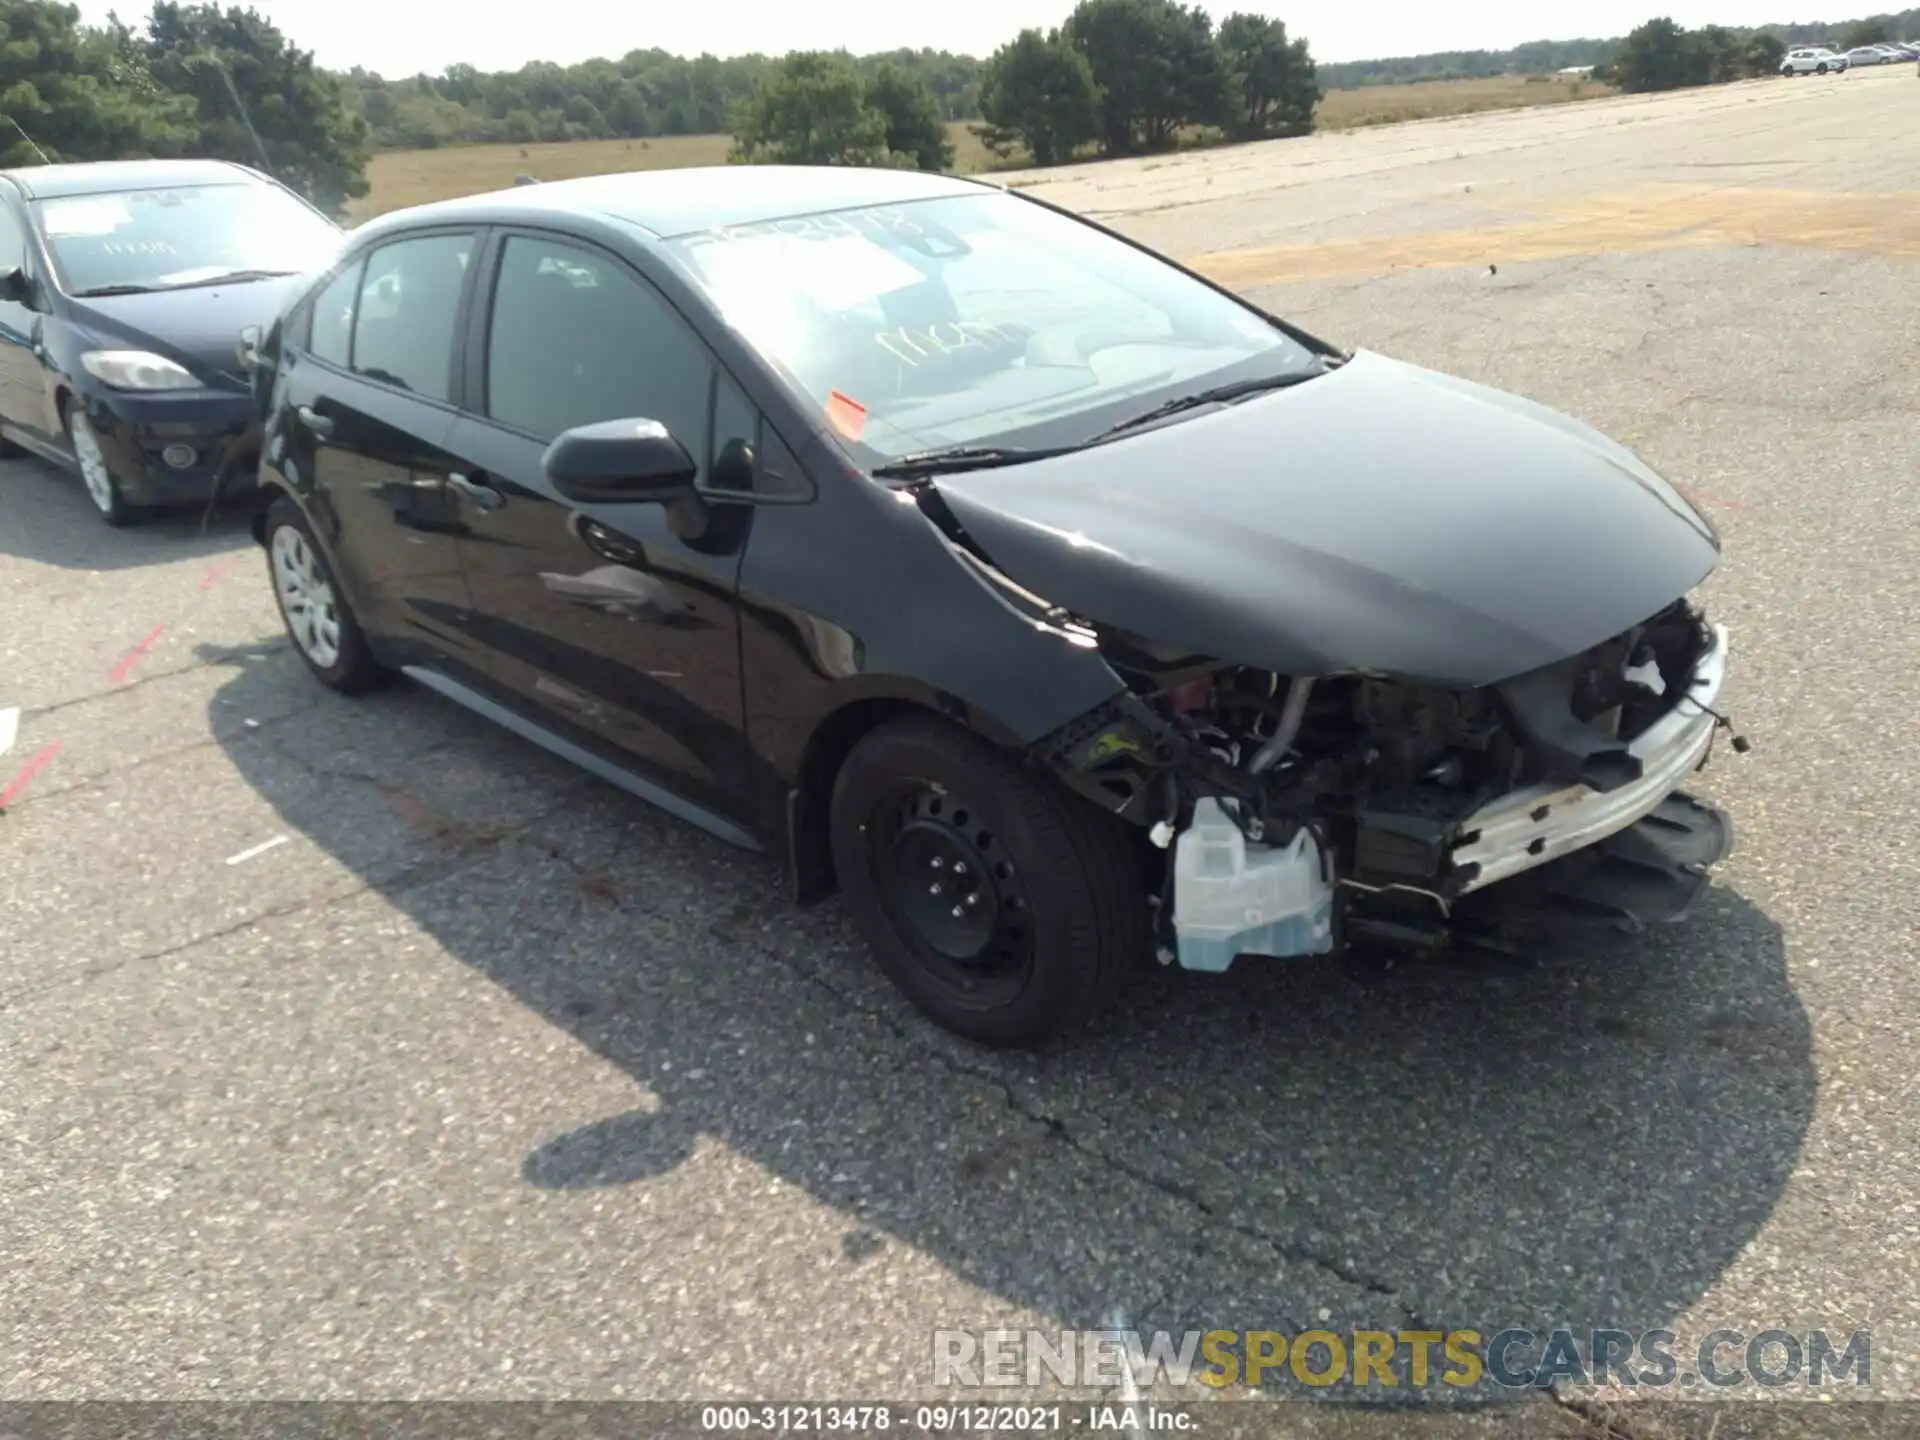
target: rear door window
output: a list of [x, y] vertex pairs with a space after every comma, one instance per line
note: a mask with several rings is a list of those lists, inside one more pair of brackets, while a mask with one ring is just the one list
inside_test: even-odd
[[356, 262], [324, 286], [312, 302], [309, 320], [310, 332], [307, 349], [315, 358], [344, 369], [350, 365], [355, 300], [360, 286], [363, 264]]
[[472, 233], [430, 235], [396, 241], [374, 250], [365, 263], [354, 309], [350, 365], [363, 377], [435, 401], [446, 402], [452, 399], [453, 345], [463, 292], [476, 240]]

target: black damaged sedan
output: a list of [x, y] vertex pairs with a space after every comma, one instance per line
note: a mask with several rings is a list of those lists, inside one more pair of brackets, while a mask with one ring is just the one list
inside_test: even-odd
[[154, 160], [45, 165], [0, 172], [0, 452], [27, 450], [77, 474], [101, 517], [117, 527], [162, 504], [209, 501], [234, 476], [250, 478], [258, 455], [240, 336], [269, 325], [284, 307], [300, 272], [321, 268], [339, 247], [343, 232], [304, 200], [256, 170], [223, 161]]
[[1622, 447], [1540, 405], [1375, 355], [1344, 353], [1123, 238], [1014, 191], [918, 173], [737, 167], [541, 184], [389, 215], [365, 227], [266, 339], [255, 380], [264, 420], [262, 545], [289, 634], [319, 679], [352, 693], [399, 671], [723, 838], [779, 855], [803, 903], [837, 889], [889, 977], [936, 1022], [982, 1042], [1031, 1045], [1070, 1026], [1152, 964], [1218, 972], [1240, 956], [1320, 956], [1353, 947], [1504, 944], [1566, 917], [1631, 929], [1681, 917], [1732, 840], [1725, 815], [1681, 790], [1713, 745], [1727, 639], [1688, 599], [1720, 558], [1716, 531], [1677, 491]]

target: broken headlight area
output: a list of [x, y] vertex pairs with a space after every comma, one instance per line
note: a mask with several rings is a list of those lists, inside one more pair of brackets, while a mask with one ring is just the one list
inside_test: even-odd
[[1155, 906], [1161, 959], [1187, 968], [1221, 970], [1238, 954], [1322, 955], [1363, 939], [1444, 949], [1469, 931], [1489, 931], [1502, 910], [1610, 921], [1628, 927], [1683, 915], [1732, 838], [1721, 812], [1675, 792], [1706, 761], [1715, 729], [1726, 638], [1683, 600], [1587, 652], [1495, 686], [1462, 690], [1360, 676], [1288, 677], [1167, 652], [1139, 639], [1102, 632], [1098, 642], [1129, 691], [1042, 742], [1045, 761], [1075, 789], [1146, 830], [1163, 858]]

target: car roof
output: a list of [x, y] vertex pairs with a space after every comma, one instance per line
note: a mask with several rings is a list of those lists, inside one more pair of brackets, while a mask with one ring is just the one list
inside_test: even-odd
[[200, 184], [239, 183], [262, 178], [246, 167], [222, 160], [139, 160], [49, 164], [1, 171], [28, 199], [46, 199]]
[[359, 234], [427, 223], [511, 223], [561, 215], [596, 215], [621, 221], [664, 239], [725, 226], [753, 224], [805, 214], [988, 192], [998, 187], [958, 177], [915, 171], [858, 167], [735, 165], [628, 172], [525, 185], [391, 212], [359, 226]]

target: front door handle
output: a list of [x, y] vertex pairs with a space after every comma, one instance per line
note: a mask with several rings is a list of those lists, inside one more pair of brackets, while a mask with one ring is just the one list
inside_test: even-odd
[[297, 408], [297, 415], [302, 424], [318, 438], [326, 439], [334, 435], [335, 423], [332, 419], [321, 414], [309, 406], [303, 405]]
[[496, 510], [505, 504], [506, 498], [502, 493], [491, 487], [474, 481], [464, 474], [450, 473], [447, 477], [447, 483], [454, 492], [471, 503], [483, 513]]

